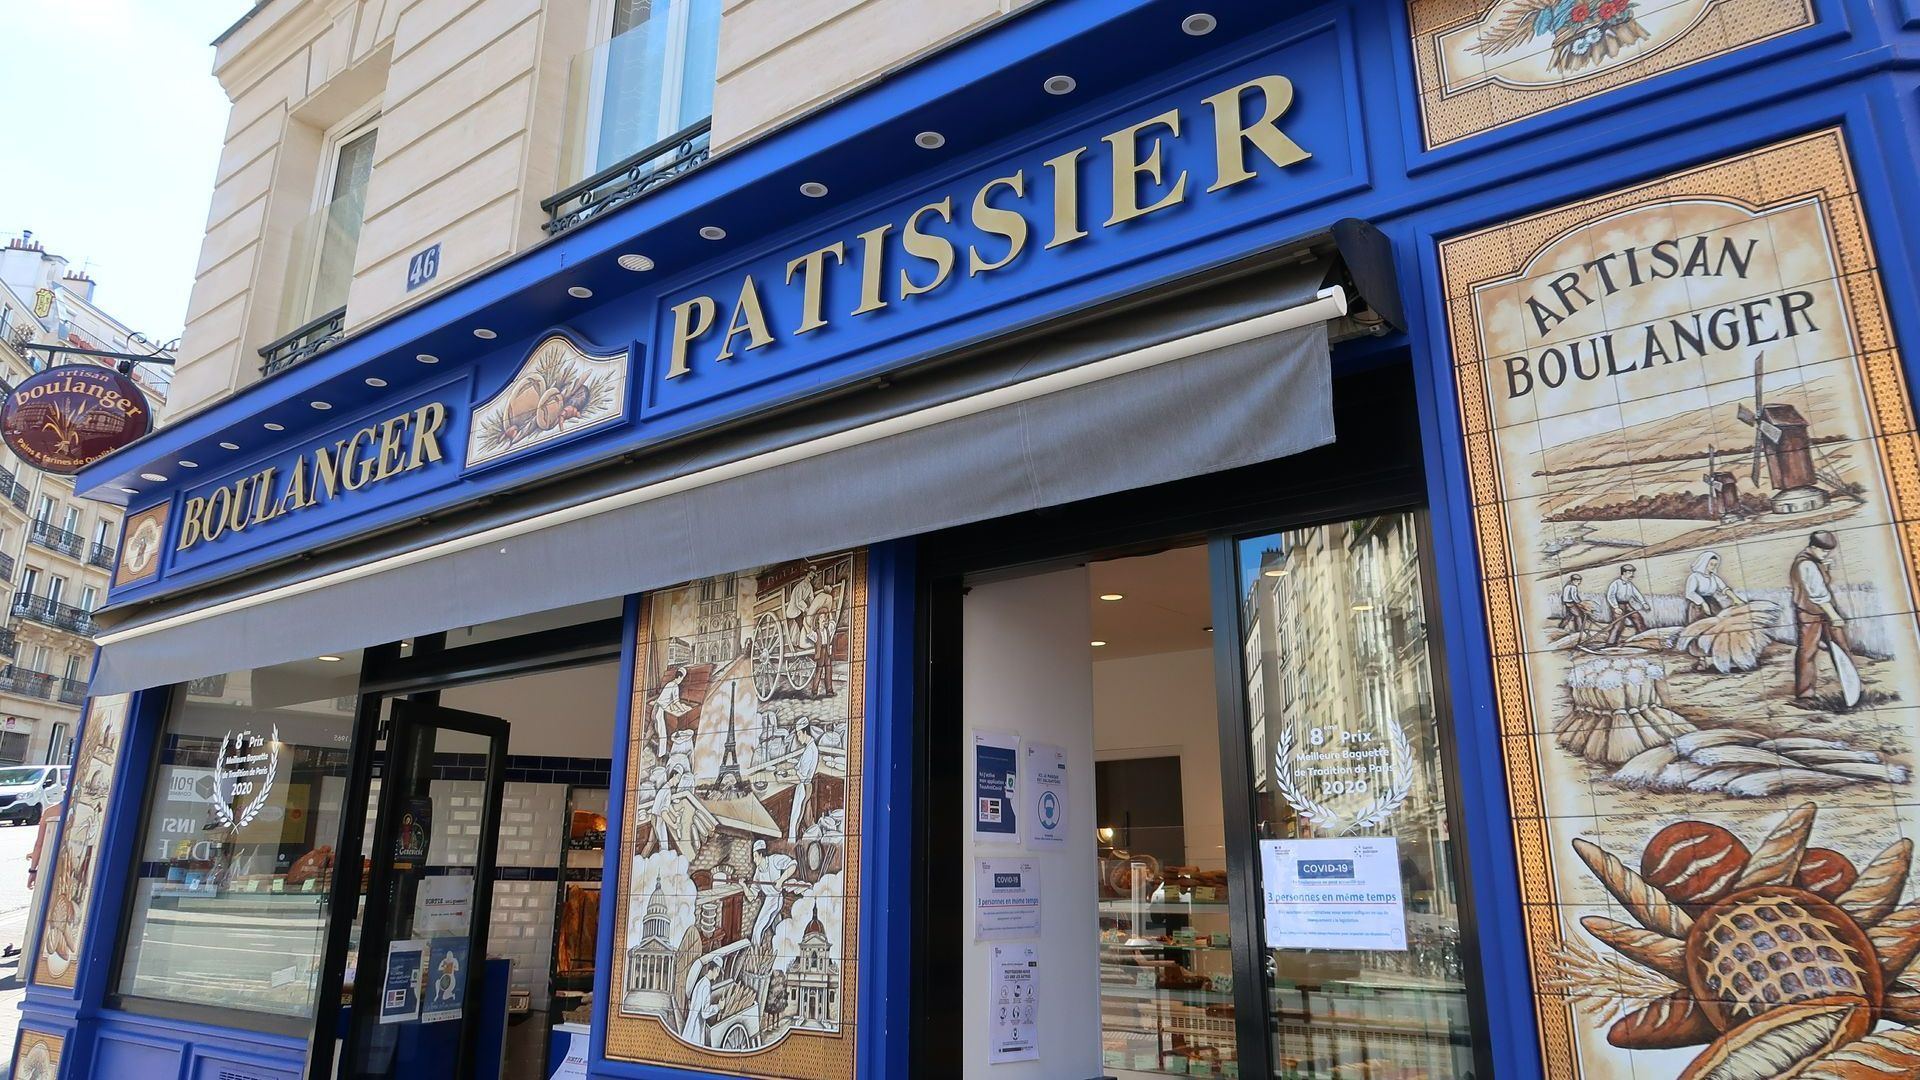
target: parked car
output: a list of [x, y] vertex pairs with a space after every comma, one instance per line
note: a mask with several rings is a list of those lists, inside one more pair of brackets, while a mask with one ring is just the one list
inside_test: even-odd
[[34, 824], [39, 822], [43, 808], [57, 804], [64, 797], [71, 767], [61, 765], [0, 767], [0, 822]]

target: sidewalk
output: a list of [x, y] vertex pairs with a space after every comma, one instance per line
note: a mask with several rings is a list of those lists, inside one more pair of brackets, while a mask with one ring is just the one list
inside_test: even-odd
[[[19, 1021], [19, 1007], [23, 997], [26, 974], [25, 959], [24, 955], [0, 962], [0, 1080], [10, 1078]], [[28, 908], [22, 906], [9, 910], [0, 910], [0, 944], [20, 944], [25, 937]]]

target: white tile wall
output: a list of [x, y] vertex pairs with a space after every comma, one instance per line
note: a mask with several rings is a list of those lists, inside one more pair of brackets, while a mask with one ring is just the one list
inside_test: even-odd
[[[534, 1009], [545, 1008], [548, 1000], [557, 885], [548, 881], [496, 881], [488, 952], [513, 959], [512, 986], [530, 989]], [[496, 862], [499, 867], [559, 867], [566, 830], [566, 785], [510, 782], [504, 786]]]
[[432, 824], [433, 833], [428, 862], [432, 866], [475, 866], [480, 845], [485, 786], [481, 781], [433, 780], [430, 789], [435, 808]]
[[504, 787], [497, 859], [498, 866], [555, 867], [559, 865], [565, 832], [566, 785], [548, 784], [509, 782]]

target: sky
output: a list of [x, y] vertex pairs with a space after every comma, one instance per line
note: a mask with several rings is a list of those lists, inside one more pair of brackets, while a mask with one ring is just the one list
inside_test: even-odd
[[230, 104], [212, 74], [212, 40], [253, 6], [249, 0], [0, 0], [0, 20], [8, 46], [0, 71], [0, 100], [6, 106], [9, 155], [0, 173], [0, 243], [30, 229], [48, 252], [63, 256], [96, 279], [95, 304], [130, 328], [162, 342], [178, 335], [183, 324]]

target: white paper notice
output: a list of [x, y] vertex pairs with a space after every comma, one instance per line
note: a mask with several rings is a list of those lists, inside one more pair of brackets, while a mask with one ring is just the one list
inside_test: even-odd
[[1069, 790], [1066, 751], [1063, 747], [1047, 744], [1028, 744], [1025, 763], [1029, 800], [1029, 816], [1028, 847], [1033, 848], [1057, 848], [1067, 844], [1067, 810]]
[[469, 933], [474, 883], [472, 877], [455, 875], [439, 875], [422, 878], [416, 895], [413, 933], [421, 937], [465, 936]]
[[1038, 865], [1034, 862], [1015, 859], [977, 860], [976, 881], [976, 940], [997, 940], [1038, 936], [1040, 929], [1040, 878]]
[[1393, 951], [1407, 950], [1406, 922], [1396, 840], [1390, 836], [1349, 839], [1262, 840], [1260, 844], [1266, 945], [1271, 948], [1309, 948]]
[[1030, 945], [996, 945], [992, 947], [990, 985], [991, 1042], [989, 1064], [1037, 1059], [1038, 965], [1037, 947]]

